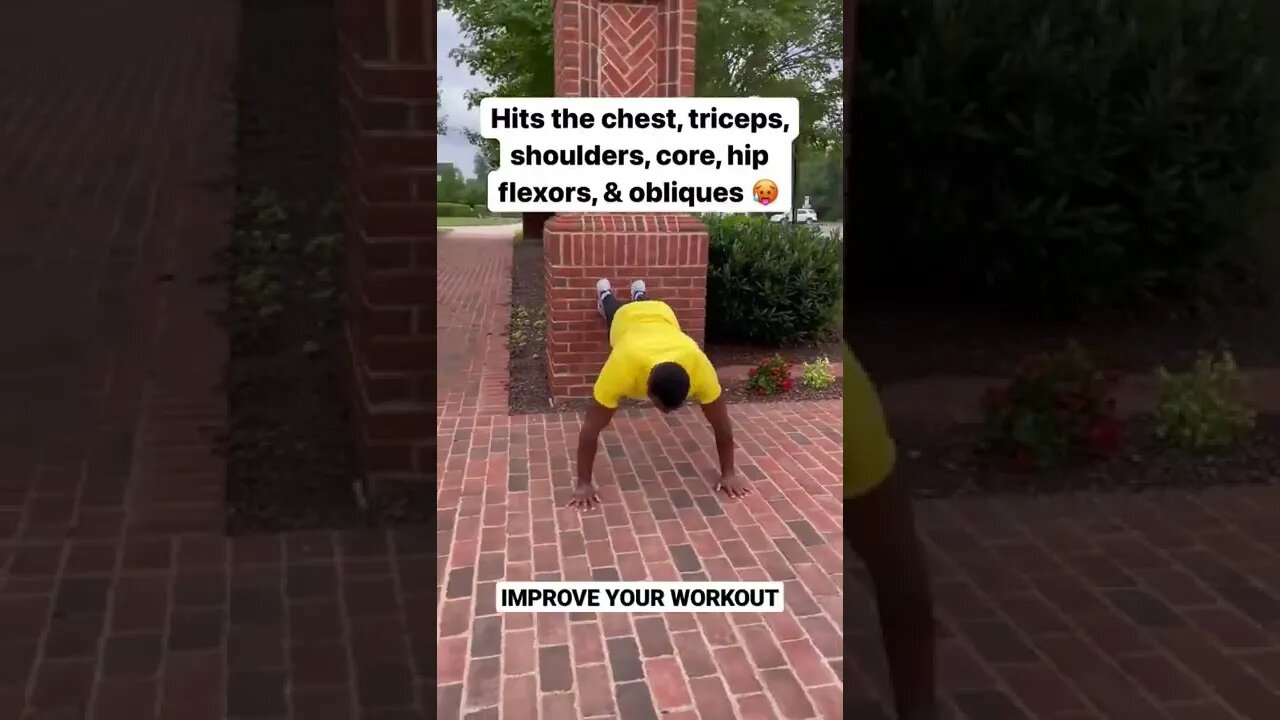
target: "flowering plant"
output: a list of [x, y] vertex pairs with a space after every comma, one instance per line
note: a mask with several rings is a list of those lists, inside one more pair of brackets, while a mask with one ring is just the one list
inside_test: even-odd
[[1063, 352], [1034, 355], [1021, 365], [1008, 386], [990, 389], [984, 397], [980, 450], [1010, 459], [1018, 469], [1027, 470], [1064, 464], [1075, 460], [1113, 454], [1119, 448], [1119, 432], [1115, 417], [1114, 378], [1098, 369], [1079, 344], [1069, 343]]
[[1244, 378], [1232, 354], [1224, 349], [1217, 355], [1205, 352], [1200, 354], [1192, 370], [1184, 373], [1172, 373], [1162, 367], [1155, 371], [1159, 382], [1159, 401], [1155, 412], [1158, 438], [1184, 449], [1198, 451], [1220, 450], [1235, 444], [1255, 428], [1256, 414], [1245, 402]]
[[834, 384], [836, 379], [830, 360], [824, 356], [801, 366], [801, 384], [809, 389], [820, 390], [826, 389]]
[[761, 396], [777, 394], [790, 391], [794, 383], [791, 377], [792, 363], [779, 355], [775, 355], [763, 361], [756, 367], [749, 370], [747, 387], [756, 394]]

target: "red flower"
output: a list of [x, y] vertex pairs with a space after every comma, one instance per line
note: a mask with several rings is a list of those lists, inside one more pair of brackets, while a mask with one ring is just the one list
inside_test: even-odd
[[756, 391], [758, 395], [765, 395], [767, 390], [763, 387], [758, 387]]
[[1104, 418], [1093, 423], [1090, 427], [1088, 433], [1088, 442], [1091, 449], [1096, 452], [1106, 454], [1115, 452], [1119, 445], [1119, 436], [1117, 424], [1113, 418]]
[[782, 381], [781, 386], [784, 391], [788, 391], [792, 389], [793, 385], [793, 379], [787, 378]]

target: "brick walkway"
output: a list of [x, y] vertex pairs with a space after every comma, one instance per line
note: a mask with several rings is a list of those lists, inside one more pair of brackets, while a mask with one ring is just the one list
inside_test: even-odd
[[[1262, 719], [1276, 717], [1280, 699], [1280, 524], [1276, 524], [1280, 487], [1210, 490], [1202, 493], [1094, 494], [1038, 499], [989, 498], [922, 503], [923, 523], [931, 545], [936, 595], [945, 629], [942, 651], [942, 684], [966, 718], [977, 718]], [[858, 656], [847, 660], [873, 677], [880, 673], [866, 595], [850, 592], [854, 599], [848, 631]], [[872, 692], [849, 682], [851, 698]]]
[[[832, 718], [841, 716], [841, 564], [839, 511], [840, 415], [838, 403], [739, 407], [734, 414], [740, 446], [739, 466], [760, 492], [745, 502], [728, 503], [710, 492], [717, 466], [711, 437], [700, 414], [691, 410], [668, 417], [640, 411], [622, 413], [606, 435], [597, 468], [605, 508], [585, 516], [566, 509], [579, 420], [575, 415], [507, 416], [505, 401], [506, 354], [503, 340], [510, 286], [510, 239], [476, 237], [458, 229], [440, 242], [441, 377], [458, 376], [457, 388], [441, 388], [439, 524], [440, 572], [445, 589], [440, 608], [439, 714], [447, 718], [683, 718]], [[776, 615], [723, 614], [629, 615], [496, 614], [494, 582], [501, 579], [784, 580], [790, 610]]]

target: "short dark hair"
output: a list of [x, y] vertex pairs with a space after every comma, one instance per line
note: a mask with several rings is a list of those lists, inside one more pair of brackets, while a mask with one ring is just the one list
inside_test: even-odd
[[686, 370], [676, 362], [663, 362], [654, 366], [649, 375], [648, 386], [649, 393], [662, 403], [663, 407], [672, 410], [679, 408], [687, 399], [690, 388], [690, 378]]

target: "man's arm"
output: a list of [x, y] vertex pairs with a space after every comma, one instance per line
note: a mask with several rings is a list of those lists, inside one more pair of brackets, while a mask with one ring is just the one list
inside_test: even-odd
[[741, 497], [750, 493], [750, 487], [738, 477], [735, 471], [734, 460], [735, 444], [732, 425], [727, 408], [727, 403], [722, 395], [711, 402], [700, 406], [713, 431], [721, 471], [720, 488], [732, 497]]
[[589, 509], [599, 502], [595, 487], [592, 480], [594, 459], [597, 452], [599, 435], [610, 423], [615, 411], [593, 400], [587, 409], [578, 442], [578, 476], [570, 506]]

